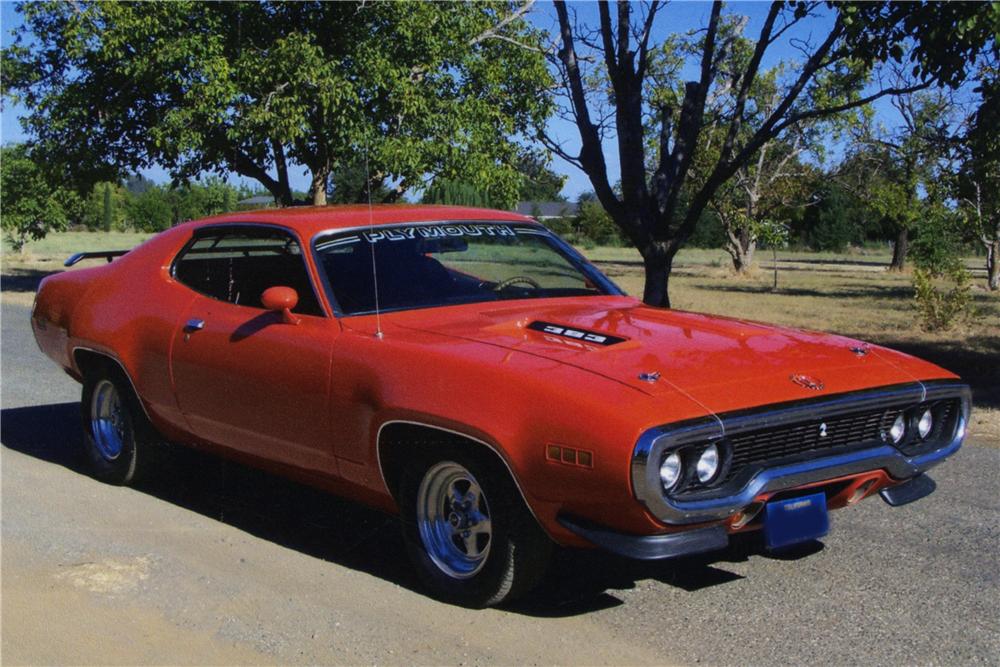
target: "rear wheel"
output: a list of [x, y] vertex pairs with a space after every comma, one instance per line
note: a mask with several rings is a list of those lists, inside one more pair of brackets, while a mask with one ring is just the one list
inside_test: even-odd
[[147, 418], [138, 399], [121, 372], [112, 367], [97, 369], [85, 377], [81, 403], [81, 414], [85, 436], [85, 447], [94, 477], [113, 484], [130, 484], [143, 475], [150, 466], [153, 449], [162, 439]]
[[435, 456], [427, 456], [408, 474], [403, 475], [400, 492], [404, 536], [409, 554], [422, 580], [439, 599], [469, 607], [488, 607], [530, 591], [544, 574], [551, 551], [551, 543], [529, 512], [509, 475], [501, 467], [468, 452], [449, 450], [441, 449]]

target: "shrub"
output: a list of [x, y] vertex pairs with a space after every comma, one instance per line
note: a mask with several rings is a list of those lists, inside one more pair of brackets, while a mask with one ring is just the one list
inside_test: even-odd
[[913, 280], [915, 304], [920, 316], [922, 327], [929, 331], [950, 329], [971, 310], [971, 277], [961, 260], [961, 231], [956, 217], [949, 211], [939, 208], [930, 210], [915, 230], [915, 236], [910, 252], [914, 262]]
[[971, 303], [971, 278], [964, 266], [957, 264], [945, 272], [943, 276], [952, 284], [949, 288], [939, 288], [935, 283], [935, 276], [932, 271], [919, 267], [914, 268], [913, 277], [916, 305], [920, 315], [922, 327], [928, 331], [946, 330], [952, 328], [967, 311]]
[[588, 242], [597, 245], [603, 245], [620, 246], [625, 244], [625, 240], [621, 232], [598, 201], [581, 201], [575, 227], [580, 242], [586, 246]]

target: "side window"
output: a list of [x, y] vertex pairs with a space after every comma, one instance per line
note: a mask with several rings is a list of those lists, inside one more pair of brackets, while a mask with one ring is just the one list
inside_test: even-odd
[[255, 308], [262, 308], [261, 297], [266, 289], [276, 286], [286, 286], [295, 289], [299, 297], [294, 313], [322, 316], [323, 314], [308, 276], [300, 245], [294, 237], [282, 231], [268, 228], [241, 227], [213, 229], [199, 236], [183, 250], [174, 263], [173, 274], [178, 281], [203, 294], [222, 301]]

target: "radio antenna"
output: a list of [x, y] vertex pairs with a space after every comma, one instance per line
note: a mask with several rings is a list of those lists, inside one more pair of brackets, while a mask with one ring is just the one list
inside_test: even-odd
[[375, 336], [378, 340], [383, 338], [380, 316], [379, 295], [376, 262], [374, 233], [373, 212], [371, 189], [371, 182], [369, 166], [369, 153], [368, 138], [366, 133], [365, 140], [365, 162], [366, 184], [368, 207], [369, 229], [369, 244], [371, 252], [371, 262], [373, 278], [376, 324], [376, 331]]

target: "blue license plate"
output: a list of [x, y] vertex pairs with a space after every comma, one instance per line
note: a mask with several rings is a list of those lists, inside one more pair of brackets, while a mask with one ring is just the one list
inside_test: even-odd
[[778, 549], [822, 537], [829, 531], [829, 523], [825, 493], [816, 494], [771, 502], [766, 505], [763, 525], [766, 548], [771, 549]]

